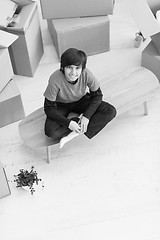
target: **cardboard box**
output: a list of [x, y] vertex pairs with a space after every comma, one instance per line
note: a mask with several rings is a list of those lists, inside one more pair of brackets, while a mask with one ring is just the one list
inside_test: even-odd
[[[10, 33], [16, 34], [18, 37], [17, 41], [16, 41], [9, 47], [9, 51], [13, 68], [14, 73], [18, 75], [21, 75], [31, 77], [33, 76], [37, 68], [42, 56], [44, 51], [40, 26], [38, 12], [36, 3], [31, 1], [18, 1], [16, 0], [16, 2], [22, 2], [21, 10], [19, 14], [18, 13], [19, 20], [14, 27], [8, 27], [0, 26], [0, 29]], [[27, 6], [25, 4], [28, 2]]]
[[2, 127], [8, 124], [10, 124], [19, 120], [23, 119], [25, 116], [24, 110], [21, 98], [21, 95], [16, 85], [12, 79], [5, 87], [1, 93], [0, 94], [0, 116], [1, 114], [0, 121], [0, 127]]
[[141, 63], [142, 66], [148, 69], [154, 73], [160, 82], [160, 56], [155, 47], [154, 43], [151, 41], [147, 46], [142, 52], [142, 56]]
[[10, 59], [9, 53], [7, 48], [5, 49], [0, 49], [0, 73], [1, 71], [0, 80], [0, 94], [1, 92], [13, 76], [14, 75]]
[[41, 5], [42, 15], [44, 19], [66, 18], [77, 17], [97, 16], [108, 15], [113, 14], [114, 0], [80, 0], [82, 1], [76, 0], [40, 0]]
[[145, 38], [149, 37], [159, 32], [160, 32], [160, 27], [148, 4], [147, 2], [143, 1], [137, 1], [132, 7], [132, 15], [140, 31], [141, 31]]
[[147, 2], [154, 16], [155, 16], [157, 11], [160, 10], [160, 1], [158, 0], [147, 0]]
[[102, 16], [100, 17], [95, 17], [77, 18], [61, 19], [47, 20], [49, 30], [51, 35], [59, 58], [64, 51], [69, 48], [72, 47], [83, 50], [87, 55], [91, 55], [100, 53], [105, 52], [110, 50], [110, 22], [108, 16]]
[[159, 54], [160, 56], [160, 33], [158, 33], [156, 34], [151, 36], [152, 42], [154, 43], [155, 47], [157, 50], [157, 51]]
[[10, 58], [8, 50], [8, 47], [18, 38], [17, 36], [0, 30], [0, 74], [1, 72], [0, 79], [0, 93], [13, 76], [14, 75]]
[[17, 41], [15, 40], [19, 37], [17, 35], [5, 32], [1, 30], [0, 31], [0, 49], [4, 48], [8, 48], [14, 41]]
[[5, 170], [0, 161], [0, 198], [2, 198], [11, 194], [11, 193], [8, 182]]

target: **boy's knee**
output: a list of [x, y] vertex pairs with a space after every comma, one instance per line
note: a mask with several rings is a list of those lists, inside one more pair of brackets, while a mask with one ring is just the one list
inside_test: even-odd
[[112, 105], [106, 102], [104, 102], [103, 107], [103, 112], [104, 110], [105, 114], [110, 115], [114, 117], [115, 117], [117, 113], [116, 108]]
[[111, 112], [112, 118], [113, 118], [117, 115], [117, 111], [115, 107], [113, 106], [112, 105]]
[[117, 113], [117, 112], [116, 108], [112, 105], [108, 103], [105, 103], [103, 111], [104, 111], [104, 115], [105, 115], [107, 122], [108, 120], [111, 121], [114, 117], [115, 119], [115, 117]]

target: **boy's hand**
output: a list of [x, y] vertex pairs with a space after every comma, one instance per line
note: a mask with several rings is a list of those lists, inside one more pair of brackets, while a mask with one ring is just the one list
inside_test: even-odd
[[81, 133], [85, 133], [87, 130], [89, 122], [89, 119], [82, 115], [82, 116], [79, 121], [79, 124], [81, 129]]
[[81, 129], [80, 125], [76, 122], [75, 121], [71, 121], [68, 127], [69, 129], [76, 132], [81, 133]]

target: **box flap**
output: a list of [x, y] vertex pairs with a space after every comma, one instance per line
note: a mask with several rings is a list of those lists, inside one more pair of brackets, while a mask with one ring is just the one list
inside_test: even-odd
[[10, 80], [4, 88], [0, 95], [0, 103], [7, 100], [15, 97], [20, 95], [20, 92], [18, 88], [17, 87], [17, 86], [13, 80]]
[[18, 37], [18, 36], [4, 31], [0, 30], [0, 50], [2, 48], [6, 48], [10, 46]]
[[2, 198], [9, 195], [10, 193], [11, 195], [11, 193], [8, 182], [5, 170], [1, 163], [0, 164], [0, 198]]

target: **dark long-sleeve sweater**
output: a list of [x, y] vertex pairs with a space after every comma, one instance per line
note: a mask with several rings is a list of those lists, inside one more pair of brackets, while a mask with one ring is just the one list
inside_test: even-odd
[[[44, 106], [44, 110], [48, 118], [50, 118], [54, 121], [64, 126], [68, 126], [71, 120], [61, 115], [57, 110], [57, 102], [55, 101], [51, 101], [46, 98], [45, 97]], [[95, 112], [100, 104], [101, 104], [103, 95], [102, 96], [102, 92], [100, 88], [97, 89], [99, 90], [94, 91], [90, 91], [89, 96], [90, 94], [91, 101], [89, 106], [83, 114], [86, 118], [90, 119], [90, 118]]]

